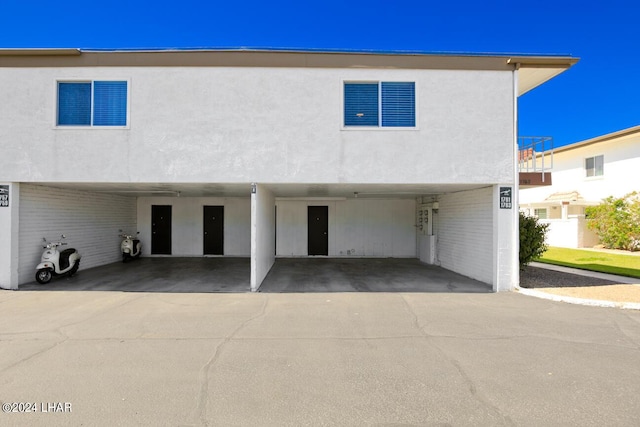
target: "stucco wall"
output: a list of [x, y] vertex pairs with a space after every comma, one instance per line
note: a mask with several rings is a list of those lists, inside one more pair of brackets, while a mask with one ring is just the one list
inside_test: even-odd
[[[513, 112], [512, 73], [502, 71], [276, 68], [176, 67], [136, 67], [44, 68], [0, 68], [0, 99], [20, 101], [0, 103], [0, 169], [5, 180], [16, 182], [179, 182], [440, 183], [511, 182], [513, 166]], [[128, 129], [72, 129], [55, 127], [57, 79], [126, 79], [130, 84], [130, 121]], [[417, 128], [410, 130], [342, 130], [343, 82], [355, 80], [416, 81]], [[73, 168], [68, 164], [73, 152]]]
[[73, 247], [77, 249], [82, 256], [80, 270], [118, 261], [121, 259], [119, 230], [136, 230], [136, 199], [132, 197], [68, 190], [36, 185], [22, 184], [20, 190], [19, 280], [20, 284], [34, 281], [35, 267], [41, 260], [43, 237], [51, 241], [58, 241], [61, 234], [66, 234], [68, 246], [62, 249]]
[[592, 231], [588, 229], [584, 217], [572, 217], [565, 219], [558, 219], [540, 220], [540, 223], [550, 225], [546, 237], [546, 243], [550, 246], [556, 247], [575, 248], [592, 247], [598, 243], [597, 235]]
[[251, 236], [251, 203], [249, 198], [177, 197], [140, 197], [137, 202], [138, 210], [138, 227], [145, 254], [149, 254], [151, 249], [151, 217], [152, 205], [172, 205], [172, 256], [203, 256], [203, 206], [224, 206], [224, 256], [250, 256], [251, 252], [250, 240]]
[[275, 260], [275, 198], [272, 192], [265, 186], [261, 185], [257, 185], [256, 192], [252, 194], [252, 235], [251, 254], [252, 258], [251, 273], [251, 287], [252, 291], [257, 290], [271, 268]]
[[414, 200], [324, 200], [293, 201], [281, 200], [277, 201], [277, 256], [307, 256], [307, 220], [307, 206], [328, 206], [329, 218], [329, 256], [411, 257], [416, 257], [416, 246], [415, 215], [416, 205]]

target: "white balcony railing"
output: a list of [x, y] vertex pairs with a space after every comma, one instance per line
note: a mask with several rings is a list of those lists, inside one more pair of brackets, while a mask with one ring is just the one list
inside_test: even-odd
[[540, 173], [551, 172], [553, 165], [553, 137], [523, 136], [518, 138], [518, 154], [519, 172], [536, 172]]

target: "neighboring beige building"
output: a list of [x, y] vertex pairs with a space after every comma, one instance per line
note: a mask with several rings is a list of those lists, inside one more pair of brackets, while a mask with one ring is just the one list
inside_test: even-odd
[[640, 179], [638, 179], [640, 167], [640, 125], [565, 146], [553, 150], [552, 186], [521, 189], [519, 195], [520, 210], [528, 214], [536, 216], [546, 223], [550, 224], [547, 241], [550, 246], [577, 248], [594, 246], [599, 243], [596, 234], [586, 228], [585, 207], [599, 204], [603, 199], [610, 196], [619, 197], [634, 191], [640, 191]]

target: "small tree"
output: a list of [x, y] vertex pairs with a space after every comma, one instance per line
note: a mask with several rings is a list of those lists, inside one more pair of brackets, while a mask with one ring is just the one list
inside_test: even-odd
[[546, 251], [548, 247], [545, 241], [547, 232], [549, 225], [539, 223], [537, 217], [527, 216], [520, 212], [519, 224], [520, 234], [520, 241], [519, 258], [520, 268], [522, 269], [532, 261], [540, 257]]
[[595, 231], [600, 241], [606, 248], [615, 249], [621, 249], [633, 251], [640, 250], [640, 195], [636, 192], [632, 192], [620, 198], [608, 197], [599, 205], [587, 207], [586, 211], [586, 215], [588, 219], [587, 226], [590, 229]]

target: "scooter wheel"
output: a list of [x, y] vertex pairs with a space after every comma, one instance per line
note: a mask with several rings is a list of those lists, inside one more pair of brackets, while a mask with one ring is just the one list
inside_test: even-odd
[[52, 272], [48, 269], [41, 269], [36, 272], [36, 273], [35, 277], [37, 282], [41, 284], [46, 284], [50, 282], [52, 277]]

